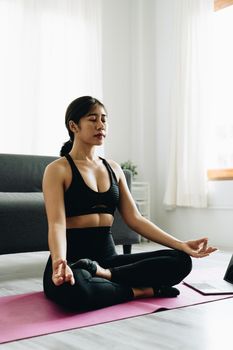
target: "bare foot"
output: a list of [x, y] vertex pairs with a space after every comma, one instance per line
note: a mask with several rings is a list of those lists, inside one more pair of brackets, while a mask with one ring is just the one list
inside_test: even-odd
[[111, 271], [109, 269], [105, 269], [100, 266], [101, 265], [96, 264], [97, 266], [96, 276], [99, 277], [106, 278], [104, 279], [111, 280], [112, 274], [111, 276]]

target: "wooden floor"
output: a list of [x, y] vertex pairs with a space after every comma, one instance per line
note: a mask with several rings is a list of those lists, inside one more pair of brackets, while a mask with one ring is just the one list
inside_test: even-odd
[[[129, 349], [188, 350], [227, 350], [233, 349], [232, 341], [233, 307], [233, 299], [229, 299], [205, 304], [160, 312], [144, 316], [136, 317], [85, 328], [57, 333], [9, 343], [0, 345], [0, 349], [8, 350], [21, 349], [25, 350], [30, 349], [86, 349], [90, 350], [117, 349], [125, 350]], [[32, 253], [4, 255], [0, 256], [1, 273], [0, 278], [0, 295], [10, 295], [42, 290], [42, 274], [49, 252]], [[220, 251], [207, 258], [203, 259], [193, 259], [194, 269], [200, 269], [208, 267], [221, 266], [224, 272], [231, 257], [231, 252]], [[147, 251], [159, 248], [153, 243], [144, 242], [133, 247], [133, 252]], [[121, 252], [121, 246], [117, 250]]]

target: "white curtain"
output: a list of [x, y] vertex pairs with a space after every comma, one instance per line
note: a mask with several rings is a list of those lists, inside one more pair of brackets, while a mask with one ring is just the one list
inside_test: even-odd
[[57, 155], [63, 142], [68, 140], [68, 136], [64, 124], [64, 116], [67, 105], [75, 98], [82, 95], [92, 95], [98, 98], [102, 99], [101, 38], [101, 0], [0, 0], [0, 103], [0, 153], [48, 154]]
[[210, 113], [209, 107], [209, 103], [211, 95], [210, 67], [211, 31], [211, 25], [213, 9], [213, 0], [175, 0], [176, 13], [175, 18], [174, 43], [174, 60], [171, 97], [171, 129], [170, 160], [168, 172], [168, 178], [164, 202], [165, 206], [169, 208], [173, 208], [177, 206], [194, 207], [207, 207], [207, 187], [205, 161], [206, 116]]

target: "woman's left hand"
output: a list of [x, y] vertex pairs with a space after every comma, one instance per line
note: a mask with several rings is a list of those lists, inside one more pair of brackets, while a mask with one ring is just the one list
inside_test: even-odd
[[208, 248], [208, 238], [200, 238], [202, 239], [195, 240], [191, 240], [184, 242], [182, 242], [182, 250], [191, 256], [196, 258], [200, 258], [205, 257], [209, 255], [213, 252], [217, 250], [217, 248], [209, 246]]

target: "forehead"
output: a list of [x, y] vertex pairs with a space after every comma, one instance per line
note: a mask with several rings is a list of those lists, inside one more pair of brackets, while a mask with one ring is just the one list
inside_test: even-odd
[[107, 114], [103, 106], [102, 106], [98, 104], [94, 105], [91, 109], [88, 114], [93, 113], [93, 114], [97, 114], [106, 115]]

